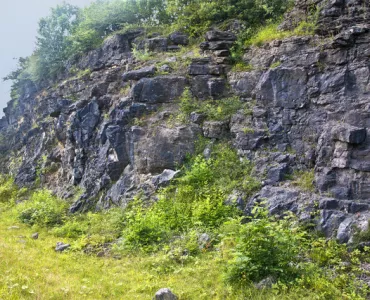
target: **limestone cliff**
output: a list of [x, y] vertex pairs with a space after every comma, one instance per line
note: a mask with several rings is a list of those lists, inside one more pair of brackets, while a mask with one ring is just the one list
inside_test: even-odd
[[[0, 122], [1, 138], [0, 142], [2, 171], [13, 174], [18, 185], [29, 186], [37, 182], [65, 198], [73, 196], [79, 186], [84, 192], [71, 208], [71, 212], [92, 208], [105, 208], [115, 205], [124, 205], [140, 192], [150, 198], [157, 188], [171, 179], [187, 155], [193, 153], [196, 140], [202, 135], [210, 140], [225, 139], [231, 141], [241, 157], [248, 157], [255, 165], [255, 173], [264, 183], [262, 190], [251, 199], [243, 199], [243, 195], [238, 195], [245, 204], [247, 213], [254, 202], [267, 199], [272, 213], [288, 210], [299, 213], [302, 219], [311, 219], [313, 210], [319, 210], [321, 217], [317, 225], [329, 236], [335, 234], [343, 243], [351, 239], [353, 224], [366, 229], [370, 215], [370, 1], [342, 0], [328, 1], [309, 0], [298, 1], [293, 11], [289, 12], [280, 27], [288, 31], [305, 18], [312, 5], [319, 7], [316, 35], [292, 37], [267, 43], [262, 46], [246, 49], [243, 59], [251, 68], [243, 72], [233, 72], [229, 63], [229, 51], [236, 38], [232, 32], [213, 30], [206, 34], [205, 41], [200, 45], [202, 56], [195, 58], [193, 52], [182, 53], [181, 59], [173, 53], [188, 43], [188, 38], [179, 32], [168, 36], [143, 36], [141, 29], [110, 37], [101, 47], [74, 61], [68, 62], [66, 74], [60, 74], [60, 80], [41, 87], [29, 82], [20, 98], [9, 103], [4, 117]], [[224, 121], [206, 121], [197, 113], [191, 114], [190, 123], [175, 122], [170, 118], [178, 109], [178, 100], [188, 87], [197, 99], [216, 99], [236, 95], [251, 108], [248, 112], [241, 110]], [[294, 171], [311, 169], [315, 172], [315, 192], [300, 191], [286, 180]], [[161, 54], [160, 59], [141, 61], [132, 54], [133, 44]], [[192, 61], [186, 69], [182, 65], [182, 61]]]

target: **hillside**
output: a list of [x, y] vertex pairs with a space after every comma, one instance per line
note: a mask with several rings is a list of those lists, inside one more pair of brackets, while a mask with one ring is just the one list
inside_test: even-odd
[[[19, 69], [8, 76], [13, 82], [12, 100], [4, 110], [5, 116], [0, 122], [0, 207], [0, 261], [0, 296], [5, 299], [36, 298], [77, 299], [76, 293], [90, 299], [150, 299], [158, 289], [168, 287], [182, 299], [367, 299], [369, 287], [368, 260], [370, 205], [370, 146], [368, 125], [370, 121], [370, 5], [368, 0], [346, 1], [309, 0], [292, 3], [285, 1], [230, 1], [211, 2], [153, 1], [145, 5], [139, 1], [96, 2], [82, 11], [68, 5], [53, 9], [51, 16], [40, 21], [38, 49], [28, 58], [21, 59]], [[57, 266], [51, 273], [61, 273], [47, 284], [47, 270], [54, 261]], [[30, 264], [39, 277], [18, 271]], [[61, 240], [66, 249], [56, 254], [52, 248]], [[56, 15], [66, 17], [70, 22], [54, 25]], [[51, 47], [49, 37], [53, 37], [59, 47]], [[39, 231], [40, 239], [32, 240], [31, 234]], [[75, 274], [73, 282], [68, 280], [70, 271]], [[59, 286], [49, 290], [48, 284]], [[100, 265], [104, 271], [100, 280]]]

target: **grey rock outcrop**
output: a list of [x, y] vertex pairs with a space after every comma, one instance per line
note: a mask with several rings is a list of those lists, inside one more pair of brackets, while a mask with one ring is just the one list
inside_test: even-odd
[[134, 87], [132, 91], [133, 101], [138, 102], [153, 104], [171, 102], [180, 97], [184, 91], [185, 87], [187, 81], [185, 77], [177, 76], [158, 76], [154, 78], [144, 78], [139, 81]]
[[[252, 46], [245, 50], [243, 59], [248, 68], [242, 72], [230, 71], [230, 48], [235, 44], [235, 34], [231, 32], [212, 30], [206, 34], [204, 42], [200, 45], [202, 57], [192, 58], [187, 70], [176, 70], [176, 58], [164, 52], [178, 49], [189, 42], [188, 36], [178, 32], [165, 36], [155, 34], [149, 37], [140, 29], [113, 36], [106, 40], [101, 47], [66, 63], [66, 71], [56, 83], [46, 80], [38, 87], [30, 81], [25, 84], [19, 99], [10, 101], [0, 122], [0, 166], [2, 171], [13, 174], [18, 185], [30, 186], [37, 181], [63, 198], [72, 198], [76, 185], [85, 191], [71, 208], [71, 212], [117, 205], [125, 206], [139, 193], [149, 200], [158, 188], [169, 183], [188, 154], [194, 153], [196, 140], [201, 136], [214, 140], [225, 139], [236, 148], [240, 157], [250, 160], [254, 165], [254, 175], [262, 180], [262, 189], [249, 200], [238, 196], [240, 206], [247, 204], [244, 212], [248, 213], [253, 204], [266, 200], [271, 213], [282, 214], [287, 211], [297, 213], [301, 219], [313, 221], [327, 236], [338, 238], [341, 242], [351, 242], [356, 227], [366, 230], [369, 217], [370, 179], [370, 61], [370, 8], [357, 1], [331, 1], [309, 0], [297, 1], [293, 10], [289, 12], [280, 27], [290, 30], [306, 17], [311, 4], [319, 6], [318, 25], [315, 35], [292, 37], [265, 43], [260, 47]], [[243, 108], [221, 121], [209, 120], [195, 109], [191, 114], [189, 123], [181, 124], [173, 117], [179, 109], [179, 100], [187, 87], [197, 100], [217, 100], [231, 96], [239, 96]], [[314, 174], [311, 191], [304, 191], [286, 181], [298, 172], [308, 170]], [[134, 43], [140, 49], [156, 51], [168, 57], [162, 61], [138, 62], [131, 52]], [[169, 67], [161, 70], [172, 74], [156, 76], [155, 63], [167, 63]], [[84, 74], [79, 76], [72, 72], [76, 66]], [[205, 153], [209, 158], [211, 149]], [[312, 215], [320, 216], [314, 221]]]
[[154, 66], [150, 66], [135, 70], [129, 71], [125, 73], [124, 73], [122, 77], [123, 81], [134, 80], [139, 80], [146, 77], [150, 77], [154, 75], [157, 70], [158, 69]]

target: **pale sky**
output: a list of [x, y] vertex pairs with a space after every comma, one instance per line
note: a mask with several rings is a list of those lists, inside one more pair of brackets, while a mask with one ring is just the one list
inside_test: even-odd
[[[10, 98], [10, 82], [3, 82], [2, 79], [4, 77], [16, 68], [16, 61], [12, 58], [24, 57], [29, 56], [34, 50], [38, 24], [39, 19], [48, 15], [51, 7], [64, 2], [63, 0], [0, 0], [0, 117], [3, 116], [3, 109]], [[92, 2], [92, 0], [67, 0], [68, 3], [82, 7]]]

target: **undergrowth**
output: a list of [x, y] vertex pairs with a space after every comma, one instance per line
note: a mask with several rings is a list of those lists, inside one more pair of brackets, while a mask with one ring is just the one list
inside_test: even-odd
[[[107, 211], [70, 215], [66, 203], [45, 190], [29, 192], [29, 199], [16, 205], [15, 200], [19, 192], [10, 179], [1, 178], [0, 199], [5, 203], [7, 198], [12, 204], [1, 210], [0, 227], [20, 222], [32, 231], [39, 230], [43, 239], [40, 243], [62, 240], [72, 244], [65, 256], [85, 255], [80, 261], [97, 264], [89, 267], [77, 265], [88, 273], [94, 284], [88, 288], [95, 293], [86, 293], [87, 298], [103, 298], [111, 287], [105, 276], [102, 282], [105, 290], [96, 291], [96, 279], [101, 271], [95, 256], [105, 256], [104, 261], [118, 268], [122, 265], [136, 274], [149, 273], [153, 281], [158, 282], [163, 278], [170, 278], [182, 297], [189, 299], [366, 299], [368, 288], [357, 278], [365, 271], [359, 266], [368, 260], [368, 247], [363, 253], [357, 250], [348, 251], [346, 245], [341, 245], [333, 240], [328, 241], [303, 228], [296, 217], [289, 214], [282, 218], [270, 216], [263, 205], [256, 207], [247, 218], [228, 197], [233, 192], [241, 193], [246, 200], [261, 187], [259, 181], [250, 175], [253, 167], [249, 161], [240, 159], [236, 152], [225, 143], [210, 143], [202, 140], [198, 153], [207, 145], [210, 155], [206, 158], [201, 154], [190, 157], [181, 169], [181, 174], [168, 185], [157, 192], [155, 200], [148, 202], [137, 196], [126, 208], [113, 208]], [[182, 274], [180, 282], [186, 286], [192, 282], [196, 275], [198, 285], [209, 292], [203, 294], [196, 290], [180, 288], [178, 273]], [[113, 288], [118, 298], [125, 296], [142, 297], [140, 291], [127, 289], [120, 292]], [[10, 286], [9, 276], [0, 276], [0, 295], [4, 295]], [[14, 287], [13, 291], [23, 293], [30, 291], [29, 284], [40, 286], [39, 279], [33, 278], [27, 282], [21, 281], [27, 287], [23, 290]], [[261, 290], [256, 289], [255, 284], [268, 279], [272, 284]], [[68, 274], [63, 268], [71, 268], [71, 264], [59, 265], [61, 274]], [[31, 260], [29, 264], [39, 272], [42, 266]], [[27, 259], [26, 255], [12, 263], [18, 266]], [[145, 293], [155, 293], [155, 285], [145, 289]], [[0, 271], [4, 269], [4, 258], [1, 254]], [[209, 272], [215, 277], [211, 283], [206, 277]], [[86, 278], [77, 271], [77, 281]], [[302, 182], [309, 182], [310, 176], [303, 176]], [[50, 295], [50, 291], [43, 290], [42, 296]], [[14, 256], [8, 252], [5, 262]], [[43, 254], [53, 250], [43, 247]], [[19, 278], [11, 268], [12, 278]], [[28, 249], [35, 259], [38, 254]], [[136, 276], [129, 280], [141, 280]], [[106, 272], [115, 272], [103, 267]], [[139, 282], [130, 282], [135, 287]], [[18, 247], [16, 243], [10, 247]]]

